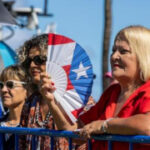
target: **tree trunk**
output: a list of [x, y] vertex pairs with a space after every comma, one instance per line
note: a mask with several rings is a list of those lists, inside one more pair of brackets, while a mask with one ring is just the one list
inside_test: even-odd
[[103, 45], [103, 53], [102, 57], [103, 55], [102, 60], [102, 74], [103, 90], [105, 90], [108, 85], [107, 81], [104, 75], [105, 75], [106, 72], [108, 72], [109, 60], [108, 61], [109, 51], [110, 40], [111, 32], [111, 0], [104, 0], [105, 9], [104, 12], [105, 17], [104, 22], [104, 29], [103, 40], [104, 38]]

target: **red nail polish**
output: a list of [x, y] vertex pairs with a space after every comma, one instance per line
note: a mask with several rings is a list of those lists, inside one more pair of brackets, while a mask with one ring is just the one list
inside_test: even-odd
[[55, 85], [54, 82], [51, 82], [51, 85], [54, 86]]

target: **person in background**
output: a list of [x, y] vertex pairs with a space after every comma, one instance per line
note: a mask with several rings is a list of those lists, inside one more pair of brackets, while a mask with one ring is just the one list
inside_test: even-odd
[[[150, 135], [150, 30], [142, 26], [130, 26], [121, 30], [117, 35], [115, 39], [110, 61], [111, 63], [112, 74], [114, 78], [118, 81], [118, 84], [112, 84], [109, 88], [105, 90], [100, 99], [90, 110], [83, 114], [79, 116], [77, 122], [72, 125], [66, 120], [64, 116], [56, 105], [55, 100], [53, 93], [55, 91], [55, 87], [52, 83], [50, 79], [44, 74], [41, 75], [42, 79], [40, 89], [42, 94], [49, 105], [50, 110], [56, 124], [59, 130], [68, 130], [75, 131], [81, 136], [85, 138], [90, 138], [92, 134], [109, 134], [132, 135]], [[96, 141], [92, 140], [92, 150], [107, 150], [108, 146], [108, 143], [103, 141]], [[112, 147], [113, 150], [128, 150], [130, 144], [123, 142], [113, 142]], [[134, 143], [133, 148], [136, 150], [150, 150], [150, 144], [138, 144]]]
[[86, 105], [79, 110], [78, 111], [78, 116], [79, 116], [84, 113], [88, 111], [90, 108], [91, 110], [91, 106], [92, 108], [96, 103], [92, 96], [90, 96]]
[[104, 75], [104, 77], [108, 80], [106, 80], [108, 87], [113, 84], [118, 83], [118, 81], [112, 76], [112, 72], [106, 72]]
[[[0, 126], [3, 127], [16, 127], [20, 126], [20, 118], [23, 106], [27, 97], [27, 83], [28, 79], [26, 74], [24, 70], [21, 66], [17, 65], [13, 65], [8, 67], [3, 70], [0, 76], [0, 94], [2, 101], [3, 106], [8, 109], [9, 109], [9, 113], [7, 114], [7, 118], [3, 119], [4, 120], [0, 122]], [[14, 147], [15, 143], [14, 142], [14, 135], [9, 134], [5, 134], [3, 138], [4, 141], [3, 142], [4, 150], [11, 150], [15, 149]]]

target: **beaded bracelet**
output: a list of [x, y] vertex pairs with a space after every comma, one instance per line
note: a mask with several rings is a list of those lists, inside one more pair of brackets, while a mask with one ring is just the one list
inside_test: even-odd
[[108, 118], [108, 119], [104, 121], [101, 127], [102, 134], [103, 133], [107, 133], [107, 129], [108, 125], [106, 124], [111, 120], [115, 118]]

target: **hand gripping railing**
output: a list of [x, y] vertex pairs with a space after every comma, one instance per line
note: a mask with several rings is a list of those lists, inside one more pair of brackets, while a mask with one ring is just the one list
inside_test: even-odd
[[[52, 130], [37, 128], [30, 128], [12, 127], [0, 127], [0, 150], [3, 150], [2, 136], [4, 133], [8, 133], [15, 134], [15, 150], [19, 150], [18, 147], [18, 135], [26, 135], [28, 134], [33, 135], [32, 142], [32, 146], [33, 144], [32, 150], [36, 150], [35, 146], [36, 144], [35, 137], [38, 136], [44, 136], [44, 135], [52, 137], [51, 138], [51, 150], [53, 150], [53, 143], [54, 137], [67, 137], [69, 142], [69, 150], [73, 149], [72, 148], [72, 139], [77, 138], [81, 138], [76, 134], [70, 131], [60, 131]], [[125, 142], [129, 142], [129, 150], [133, 150], [133, 143], [150, 143], [150, 136], [143, 136], [139, 135], [135, 136], [130, 136], [112, 135], [95, 135], [97, 136], [92, 136], [92, 139], [106, 141], [108, 141], [108, 150], [112, 150], [112, 142], [115, 141]], [[91, 140], [88, 140], [88, 150], [92, 150]]]

